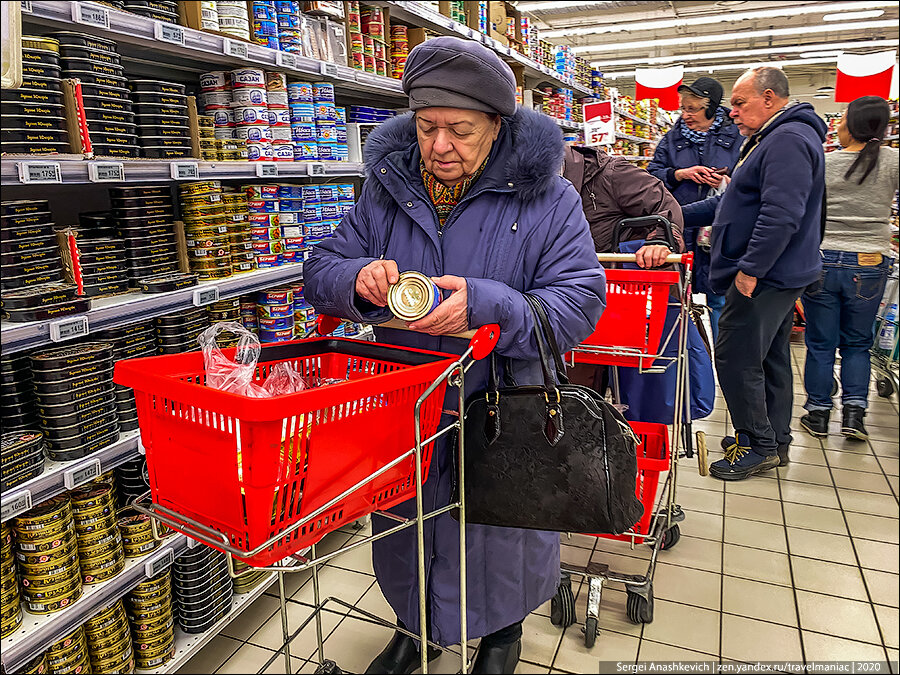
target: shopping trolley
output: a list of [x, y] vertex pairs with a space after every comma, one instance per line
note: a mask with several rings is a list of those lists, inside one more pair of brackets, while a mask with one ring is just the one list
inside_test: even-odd
[[[584, 577], [589, 582], [584, 634], [585, 646], [592, 647], [599, 631], [599, 609], [604, 582], [623, 583], [627, 594], [626, 616], [634, 623], [649, 623], [654, 619], [653, 578], [658, 552], [674, 547], [680, 538], [679, 524], [685, 517], [676, 500], [678, 457], [692, 457], [692, 449], [681, 447], [682, 427], [688, 386], [686, 345], [690, 307], [693, 254], [668, 255], [666, 262], [679, 264], [679, 270], [607, 269], [607, 306], [593, 333], [569, 354], [569, 362], [638, 368], [642, 373], [661, 373], [673, 366], [676, 370], [675, 401], [671, 448], [666, 424], [629, 422], [638, 437], [636, 495], [644, 507], [643, 516], [629, 531], [621, 534], [592, 534], [596, 536], [650, 546], [652, 551], [646, 575], [616, 573], [600, 562], [583, 565], [562, 564], [560, 587], [551, 602], [551, 622], [567, 628], [576, 621], [571, 575]], [[601, 263], [635, 263], [635, 254], [597, 254]], [[678, 303], [678, 318], [668, 335], [663, 335], [666, 312], [670, 303]], [[705, 438], [698, 434], [698, 458], [702, 474], [706, 465]], [[670, 339], [677, 340], [676, 356], [662, 356]], [[660, 475], [668, 472], [660, 490]], [[678, 287], [678, 293], [671, 293], [673, 285]]]
[[885, 292], [877, 314], [875, 329], [875, 342], [871, 350], [871, 362], [875, 377], [877, 394], [883, 398], [888, 398], [894, 393], [900, 390], [900, 363], [897, 356], [900, 351], [900, 332], [898, 328], [898, 282], [898, 267], [896, 259], [892, 265]]
[[[234, 558], [251, 566], [249, 573], [262, 569], [278, 572], [285, 667], [291, 673], [290, 642], [315, 618], [320, 663], [325, 664], [320, 612], [332, 602], [379, 624], [394, 626], [335, 597], [320, 601], [318, 567], [336, 556], [409, 527], [417, 527], [421, 633], [404, 632], [426, 643], [424, 521], [458, 508], [460, 548], [460, 589], [466, 588], [464, 477], [464, 377], [474, 361], [488, 356], [499, 338], [499, 326], [491, 325], [466, 334], [471, 342], [461, 356], [348, 339], [320, 338], [263, 346], [254, 376], [261, 383], [276, 363], [291, 363], [304, 377], [335, 378], [344, 382], [272, 398], [253, 398], [206, 387], [203, 354], [198, 352], [117, 362], [114, 381], [134, 389], [151, 491], [133, 507], [195, 540], [227, 553], [231, 573], [235, 577]], [[425, 514], [420, 487], [426, 480], [435, 441], [454, 430], [458, 430], [460, 500]], [[398, 523], [385, 531], [319, 557], [314, 546], [326, 534], [375, 512]], [[316, 609], [295, 632], [289, 631], [283, 574], [311, 569]], [[458, 410], [451, 413], [456, 420], [441, 427], [446, 386], [458, 386]], [[390, 507], [415, 496], [418, 517], [406, 520], [385, 511]], [[461, 645], [466, 645], [466, 594], [460, 593]], [[330, 332], [338, 322], [321, 320], [321, 334]], [[422, 673], [427, 672], [427, 649], [422, 649]], [[467, 650], [459, 650], [464, 673], [467, 665]], [[233, 360], [236, 349], [223, 350]], [[263, 669], [277, 659], [277, 651]]]

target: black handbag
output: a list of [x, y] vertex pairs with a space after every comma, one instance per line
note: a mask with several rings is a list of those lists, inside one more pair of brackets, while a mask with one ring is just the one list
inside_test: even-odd
[[[637, 469], [636, 450], [638, 439], [622, 415], [596, 392], [587, 387], [570, 384], [543, 305], [536, 297], [526, 295], [534, 317], [534, 333], [540, 354], [544, 386], [498, 386], [497, 361], [492, 355], [489, 388], [468, 401], [465, 422], [465, 501], [467, 522], [489, 525], [553, 531], [620, 534], [634, 526], [643, 514], [643, 507], [635, 494]], [[550, 357], [557, 373], [554, 384]]]

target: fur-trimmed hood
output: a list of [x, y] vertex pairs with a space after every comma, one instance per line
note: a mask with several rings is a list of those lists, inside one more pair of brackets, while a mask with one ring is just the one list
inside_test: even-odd
[[[562, 165], [564, 144], [559, 126], [545, 115], [520, 107], [513, 116], [502, 118], [501, 130], [491, 152], [492, 158], [478, 182], [484, 184], [492, 181], [504, 187], [510, 184], [521, 200], [530, 201], [541, 197], [554, 185]], [[366, 141], [364, 153], [368, 182], [382, 193], [377, 198], [391, 198], [386, 189], [375, 173], [376, 169], [386, 161], [409, 178], [417, 177], [420, 154], [418, 150], [414, 115], [410, 112], [387, 121], [371, 132]]]

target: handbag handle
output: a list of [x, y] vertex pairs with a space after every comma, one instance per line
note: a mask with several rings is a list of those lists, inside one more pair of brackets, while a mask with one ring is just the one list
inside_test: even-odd
[[525, 294], [525, 296], [531, 306], [535, 319], [535, 332], [539, 345], [540, 351], [540, 337], [545, 338], [556, 369], [556, 376], [558, 384], [569, 384], [569, 380], [566, 373], [565, 365], [547, 314], [544, 305], [538, 297], [530, 294]]

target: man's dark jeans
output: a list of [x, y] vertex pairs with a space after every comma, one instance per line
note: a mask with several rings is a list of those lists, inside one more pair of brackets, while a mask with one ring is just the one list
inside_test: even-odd
[[790, 344], [794, 305], [804, 289], [780, 289], [759, 282], [751, 298], [742, 295], [733, 283], [725, 295], [726, 300], [719, 322], [715, 351], [717, 375], [736, 432], [747, 434], [753, 451], [763, 455], [775, 455], [778, 445], [791, 443], [790, 424], [792, 413], [793, 391]]

